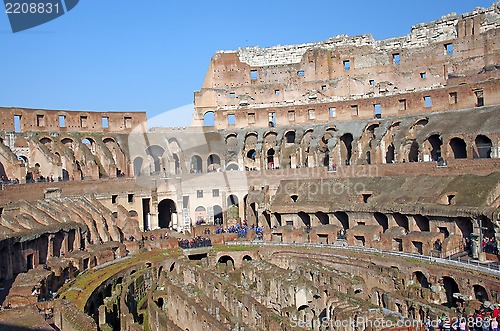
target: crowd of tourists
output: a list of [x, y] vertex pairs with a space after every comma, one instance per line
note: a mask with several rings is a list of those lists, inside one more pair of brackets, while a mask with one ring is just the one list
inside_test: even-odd
[[237, 225], [233, 225], [229, 228], [217, 227], [215, 232], [216, 234], [229, 233], [237, 233], [239, 238], [246, 238], [248, 233], [250, 232], [254, 232], [257, 237], [262, 236], [263, 232], [263, 228], [255, 225], [248, 226], [245, 224], [241, 225], [239, 224], [235, 224]]
[[482, 243], [482, 247], [484, 252], [492, 254], [497, 254], [499, 253], [497, 243], [494, 237], [489, 237], [491, 238], [485, 237], [484, 236]]
[[190, 239], [178, 239], [178, 246], [183, 249], [195, 248], [204, 247], [208, 247], [212, 246], [212, 244], [210, 238], [209, 238], [198, 236], [195, 237]]
[[454, 330], [463, 331], [499, 331], [500, 305], [496, 304], [497, 305], [491, 305], [475, 312], [474, 314], [466, 316], [461, 314], [452, 317], [443, 315], [438, 319], [433, 321], [428, 316], [424, 323], [425, 331], [450, 331]]

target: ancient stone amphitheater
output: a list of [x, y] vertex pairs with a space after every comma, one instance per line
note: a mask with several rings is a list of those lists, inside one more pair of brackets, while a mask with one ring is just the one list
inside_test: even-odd
[[149, 128], [145, 113], [94, 112], [1, 108], [0, 174], [3, 182], [0, 192], [0, 330], [423, 330], [423, 320], [446, 316], [470, 316], [483, 309], [487, 315], [500, 300], [500, 274], [497, 244], [500, 239], [500, 42], [500, 1], [491, 7], [414, 26], [407, 36], [378, 41], [369, 35], [350, 37], [341, 35], [316, 43], [217, 52], [212, 58], [202, 88], [196, 92], [192, 126], [184, 128]]

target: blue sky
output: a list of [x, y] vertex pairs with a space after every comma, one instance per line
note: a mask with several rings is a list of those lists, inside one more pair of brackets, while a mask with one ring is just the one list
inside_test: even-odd
[[[116, 111], [142, 110], [152, 117], [168, 110], [192, 103], [194, 91], [200, 88], [211, 58], [217, 50], [258, 45], [262, 47], [324, 40], [338, 34], [358, 35], [371, 32], [377, 40], [408, 34], [412, 25], [437, 19], [450, 12], [464, 13], [479, 7], [489, 7], [494, 2], [477, 0], [357, 1], [320, 0], [314, 1], [280, 1], [242, 0], [238, 1], [98, 0], [82, 0], [72, 11], [53, 21], [32, 29], [12, 34], [3, 6], [0, 15], [0, 106], [79, 110]], [[191, 112], [184, 106], [178, 114]]]

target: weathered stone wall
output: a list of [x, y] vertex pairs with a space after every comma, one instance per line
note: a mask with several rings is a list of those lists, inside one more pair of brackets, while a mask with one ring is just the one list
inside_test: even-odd
[[[205, 114], [212, 111], [215, 115], [215, 128], [226, 129], [249, 127], [268, 127], [270, 121], [279, 126], [296, 124], [336, 122], [361, 118], [374, 118], [378, 112], [373, 105], [381, 105], [380, 116], [385, 116], [442, 111], [452, 109], [473, 107], [482, 104], [492, 105], [498, 103], [497, 85], [498, 47], [495, 43], [499, 18], [498, 6], [494, 4], [490, 8], [478, 10], [459, 16], [453, 14], [436, 21], [414, 26], [410, 34], [406, 36], [378, 41], [369, 35], [351, 37], [340, 35], [322, 42], [297, 45], [276, 46], [268, 48], [252, 47], [235, 51], [219, 51], [212, 59], [201, 90], [195, 93], [196, 112], [193, 118], [193, 125], [202, 126]], [[425, 105], [424, 97], [432, 98], [432, 105]], [[234, 116], [234, 122], [228, 119], [229, 115]]]
[[[10, 108], [0, 107], [0, 130], [11, 132], [40, 132], [79, 133], [103, 132], [110, 133], [130, 132], [136, 126], [146, 122], [146, 112], [97, 112], [58, 110], [29, 109], [23, 108]], [[15, 121], [18, 121], [19, 126], [15, 129]]]

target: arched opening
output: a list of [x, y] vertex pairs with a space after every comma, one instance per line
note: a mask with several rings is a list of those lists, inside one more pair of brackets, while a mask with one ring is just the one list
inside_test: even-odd
[[234, 163], [231, 163], [227, 165], [226, 170], [227, 171], [238, 171], [239, 169], [239, 168], [238, 164]]
[[455, 137], [450, 140], [449, 145], [451, 148], [453, 153], [453, 157], [456, 159], [468, 158], [467, 157], [466, 144], [464, 140], [460, 138]]
[[429, 231], [430, 227], [429, 226], [429, 219], [425, 216], [418, 214], [416, 215], [414, 215], [414, 217], [416, 224], [420, 231]]
[[201, 225], [206, 223], [207, 213], [206, 208], [202, 206], [198, 206], [195, 210], [195, 217], [196, 223], [197, 225]]
[[208, 111], [210, 112], [206, 112], [203, 117], [203, 126], [214, 126], [215, 124], [215, 116], [213, 111]]
[[441, 147], [443, 143], [439, 135], [437, 134], [433, 134], [435, 135], [431, 135], [428, 139], [429, 144], [430, 143], [432, 149], [430, 150], [431, 157], [433, 161], [437, 161], [441, 156]]
[[175, 262], [173, 263], [172, 263], [169, 269], [169, 272], [172, 272], [174, 270], [175, 266]]
[[72, 252], [75, 248], [74, 245], [76, 238], [76, 230], [72, 229], [71, 231], [70, 229], [67, 235], [67, 248], [68, 252]]
[[450, 277], [446, 276], [445, 276], [441, 279], [443, 279], [443, 285], [445, 289], [446, 293], [447, 300], [446, 304], [449, 308], [456, 307], [457, 305], [457, 299], [452, 295], [455, 293], [460, 293], [458, 285], [454, 279]]
[[393, 144], [392, 143], [388, 146], [386, 154], [386, 163], [388, 163], [389, 164], [394, 162], [395, 158], [395, 149]]
[[161, 309], [163, 309], [164, 301], [164, 299], [160, 297], [156, 302], [157, 307]]
[[342, 226], [344, 230], [350, 229], [349, 228], [349, 221], [348, 214], [344, 212], [340, 211], [336, 211], [338, 212], [334, 212], [334, 215], [338, 220]]
[[417, 142], [415, 141], [413, 141], [410, 147], [410, 150], [408, 156], [408, 161], [411, 162], [418, 162], [419, 160], [419, 146]]
[[136, 157], [133, 162], [133, 168], [134, 176], [136, 177], [141, 175], [141, 171], [143, 163], [143, 158], [141, 157]]
[[302, 212], [300, 212], [297, 214], [305, 226], [310, 227], [311, 225], [310, 219], [310, 215], [306, 213]]
[[408, 217], [400, 213], [394, 213], [393, 216], [395, 221], [398, 226], [404, 228], [408, 233], [409, 229], [409, 226]]
[[477, 284], [473, 286], [474, 293], [476, 300], [481, 301], [479, 302], [484, 302], [489, 300], [489, 298], [488, 294], [486, 290], [483, 286]]
[[471, 219], [466, 217], [459, 217], [455, 221], [462, 234], [462, 237], [465, 238], [469, 238], [470, 235], [473, 231], [473, 224]]
[[285, 135], [286, 144], [287, 143], [294, 143], [295, 141], [296, 136], [295, 131], [288, 131]]
[[227, 255], [224, 255], [219, 258], [217, 263], [219, 270], [220, 270], [225, 273], [227, 273], [233, 271], [234, 271], [234, 262], [233, 258]]
[[256, 156], [257, 154], [255, 149], [252, 149], [248, 151], [246, 156], [248, 156], [246, 157], [252, 160], [255, 160], [256, 158]]
[[329, 224], [329, 219], [328, 215], [322, 212], [316, 212], [315, 215], [318, 219], [322, 225], [326, 225]]
[[180, 174], [180, 161], [178, 156], [176, 155], [178, 154], [172, 154], [172, 155], [174, 162], [174, 173], [176, 174]]
[[42, 235], [38, 240], [38, 242], [39, 264], [44, 264], [47, 262], [48, 254], [48, 249], [49, 243], [48, 236], [46, 235]]
[[418, 282], [422, 288], [429, 288], [429, 283], [427, 277], [420, 271], [415, 271], [413, 274], [413, 276], [414, 280]]
[[60, 256], [62, 252], [64, 236], [61, 232], [57, 232], [54, 237], [53, 242], [53, 256], [57, 257], [61, 257]]
[[492, 144], [492, 143], [491, 139], [486, 136], [482, 135], [478, 135], [475, 140], [474, 158], [491, 158]]
[[388, 217], [384, 214], [379, 212], [375, 212], [374, 215], [374, 217], [378, 224], [382, 226], [384, 233], [388, 228]]
[[248, 256], [250, 255], [245, 255], [242, 260], [245, 261], [252, 261], [252, 257]]
[[191, 173], [202, 173], [202, 160], [200, 156], [196, 155], [193, 155], [191, 159], [190, 169]]
[[214, 217], [214, 225], [223, 225], [224, 220], [223, 217], [223, 212], [222, 207], [218, 205], [214, 205], [213, 207]]
[[173, 221], [176, 221], [177, 215], [175, 202], [173, 200], [169, 199], [163, 199], [158, 205], [158, 226], [161, 228], [168, 228], [172, 226]]
[[146, 150], [146, 155], [151, 156], [153, 160], [153, 166], [149, 168], [153, 175], [154, 174], [159, 174], [162, 170], [162, 164], [161, 160], [163, 155], [165, 152], [164, 148], [160, 146], [156, 145], [151, 145], [153, 146], [149, 146]]
[[341, 153], [342, 157], [345, 161], [346, 166], [351, 164], [352, 150], [353, 135], [350, 133], [345, 133], [340, 139], [342, 143], [341, 146]]
[[138, 220], [138, 212], [134, 210], [130, 210], [128, 213], [130, 218], [132, 218], [134, 220]]
[[272, 148], [270, 148], [267, 152], [267, 159], [268, 169], [273, 169], [274, 167], [274, 160], [275, 150]]
[[239, 201], [237, 196], [233, 194], [230, 194], [227, 199], [227, 203], [228, 207], [233, 206], [239, 206]]
[[215, 154], [212, 154], [208, 157], [207, 162], [207, 171], [209, 172], [220, 171], [221, 167], [221, 161], [219, 156]]

